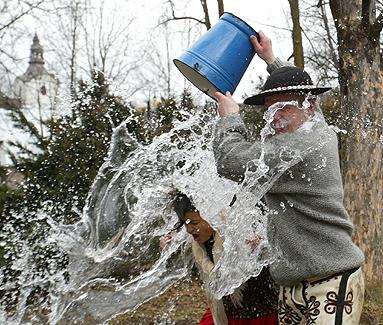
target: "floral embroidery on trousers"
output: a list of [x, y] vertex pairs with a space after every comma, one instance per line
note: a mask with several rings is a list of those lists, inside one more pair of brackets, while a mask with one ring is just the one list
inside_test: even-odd
[[300, 317], [298, 312], [294, 311], [292, 307], [290, 307], [287, 303], [285, 288], [283, 286], [281, 289], [280, 295], [282, 295], [282, 299], [279, 299], [278, 313], [279, 315], [279, 324], [284, 325], [299, 325], [302, 320], [302, 318]]
[[353, 298], [353, 294], [350, 290], [347, 294], [346, 299], [343, 301], [338, 301], [338, 295], [334, 292], [328, 292], [327, 295], [327, 300], [325, 300], [326, 306], [325, 304], [324, 310], [329, 314], [333, 314], [337, 311], [337, 306], [342, 306], [343, 304], [344, 310], [349, 316], [352, 312]]
[[363, 275], [360, 268], [344, 272], [344, 273], [311, 282], [305, 281], [291, 287], [281, 287], [279, 299], [279, 323], [282, 325], [358, 325], [362, 309], [364, 297], [364, 284]]

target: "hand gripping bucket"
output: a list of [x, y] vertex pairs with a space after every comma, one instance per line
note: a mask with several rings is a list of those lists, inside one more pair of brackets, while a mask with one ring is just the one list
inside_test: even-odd
[[258, 39], [258, 34], [252, 28], [239, 18], [230, 13], [224, 13], [216, 24], [206, 33], [190, 48], [185, 51], [178, 59], [174, 59], [173, 62], [184, 76], [201, 91], [214, 98], [213, 94], [217, 91], [225, 94], [227, 90], [233, 94], [255, 53], [249, 37], [254, 34]]

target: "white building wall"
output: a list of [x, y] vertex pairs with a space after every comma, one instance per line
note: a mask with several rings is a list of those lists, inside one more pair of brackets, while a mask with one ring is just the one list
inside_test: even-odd
[[48, 74], [44, 74], [26, 82], [21, 79], [22, 78], [17, 78], [14, 83], [14, 91], [15, 97], [20, 98], [25, 108], [34, 108], [38, 107], [44, 109], [54, 110], [56, 105], [58, 90], [58, 81], [52, 76]]

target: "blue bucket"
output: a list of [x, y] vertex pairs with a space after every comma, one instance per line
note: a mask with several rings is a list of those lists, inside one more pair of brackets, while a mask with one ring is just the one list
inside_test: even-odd
[[255, 51], [249, 37], [254, 34], [258, 39], [258, 33], [241, 19], [230, 13], [224, 13], [216, 24], [206, 33], [190, 48], [185, 51], [178, 59], [174, 59], [173, 62], [184, 76], [201, 91], [213, 98], [213, 94], [217, 91], [225, 94], [227, 90], [233, 94], [242, 77], [255, 54]]

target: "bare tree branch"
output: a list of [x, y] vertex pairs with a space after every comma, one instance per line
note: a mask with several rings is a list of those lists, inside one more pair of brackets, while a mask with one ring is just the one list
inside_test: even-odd
[[315, 6], [311, 0], [301, 0], [300, 3], [301, 10], [302, 34], [309, 46], [305, 51], [305, 63], [309, 65], [316, 72], [315, 75], [318, 82], [331, 83], [337, 79], [338, 71], [336, 67], [338, 63], [338, 58], [335, 45], [336, 41], [333, 37], [334, 33], [333, 26], [327, 19], [328, 15], [327, 10], [327, 5], [326, 1], [322, 0]]
[[73, 26], [72, 25], [71, 38], [71, 45], [70, 68], [70, 92], [73, 100], [76, 96], [76, 62], [77, 44], [78, 32], [77, 32], [79, 16], [78, 17], [79, 11], [79, 3], [76, 1], [75, 5], [71, 7], [71, 14]]
[[277, 26], [269, 24], [262, 23], [248, 18], [247, 21], [254, 23], [258, 24], [257, 25], [269, 27], [274, 29], [288, 31], [288, 32], [292, 32], [292, 29], [284, 27]]
[[177, 17], [175, 14], [174, 3], [170, 0], [168, 0], [168, 2], [170, 6], [172, 15], [171, 18], [168, 18], [160, 22], [157, 26], [168, 23], [168, 22], [176, 20], [193, 20], [198, 22], [199, 23], [206, 25], [205, 21], [201, 20], [191, 16], [185, 16]]
[[172, 18], [168, 18], [162, 21], [161, 21], [159, 25], [165, 24], [171, 21], [178, 20], [193, 20], [198, 22], [202, 24], [205, 24], [205, 22], [194, 17], [188, 16], [177, 17], [173, 16]]
[[0, 48], [0, 53], [4, 54], [5, 55], [9, 58], [14, 61], [17, 61], [17, 58], [14, 56], [5, 51], [4, 49]]
[[334, 47], [333, 40], [331, 36], [329, 24], [327, 17], [326, 12], [324, 5], [320, 7], [322, 19], [324, 23], [324, 27], [326, 32], [327, 38], [327, 43], [329, 47], [332, 60], [335, 66], [337, 70], [339, 65], [338, 60], [336, 53], [336, 51]]
[[0, 32], [8, 28], [9, 27], [24, 16], [28, 14], [32, 11], [40, 6], [44, 1], [45, 0], [40, 0], [39, 2], [33, 5], [31, 4], [29, 8], [25, 11], [14, 17], [7, 23], [0, 27]]

